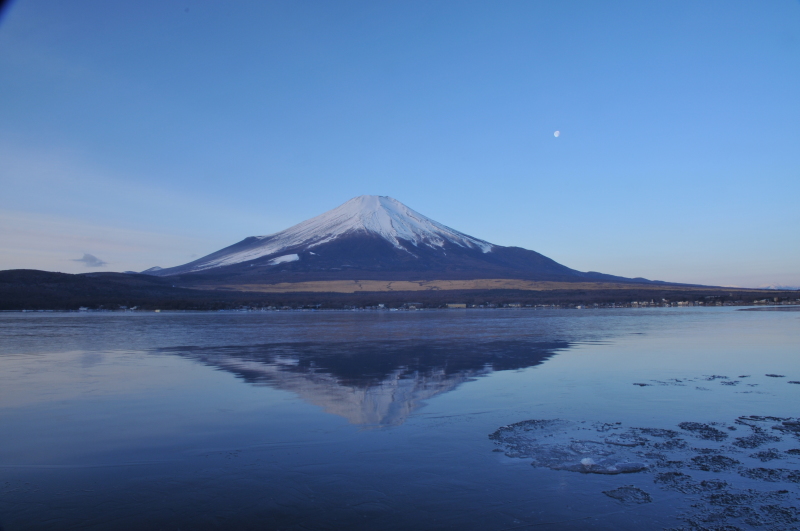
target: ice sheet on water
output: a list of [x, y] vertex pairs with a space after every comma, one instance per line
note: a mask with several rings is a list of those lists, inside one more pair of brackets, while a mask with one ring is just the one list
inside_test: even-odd
[[[605, 475], [636, 474], [643, 480], [650, 481], [660, 490], [686, 495], [688, 511], [679, 517], [687, 524], [686, 530], [725, 529], [762, 529], [781, 530], [798, 529], [800, 514], [796, 507], [800, 494], [800, 449], [792, 448], [800, 434], [800, 419], [765, 416], [741, 416], [732, 423], [685, 421], [674, 427], [626, 427], [621, 423], [579, 422], [560, 419], [532, 419], [501, 427], [489, 436], [506, 456], [530, 460], [532, 466], [560, 471]], [[659, 494], [646, 492], [641, 481], [636, 484], [601, 491], [624, 504], [641, 504], [658, 500]], [[732, 438], [729, 433], [737, 433], [746, 430], [740, 437]]]
[[[491, 434], [490, 438], [503, 447], [509, 457], [530, 458], [534, 466], [585, 473], [611, 475], [638, 472], [646, 468], [647, 464], [640, 459], [634, 459], [635, 455], [631, 450], [639, 443], [628, 434], [611, 434], [604, 436], [594, 436], [595, 433], [604, 433], [609, 429], [607, 425], [585, 425], [558, 419], [525, 421], [502, 427]], [[575, 438], [573, 434], [586, 432], [587, 438]], [[619, 429], [617, 425], [612, 429]]]

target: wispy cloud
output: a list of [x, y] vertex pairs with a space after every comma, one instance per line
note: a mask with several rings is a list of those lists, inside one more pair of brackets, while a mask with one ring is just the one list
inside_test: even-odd
[[86, 272], [87, 264], [76, 250], [93, 252], [117, 271], [127, 270], [140, 271], [156, 265], [167, 267], [189, 262], [192, 254], [207, 254], [229, 244], [229, 240], [190, 236], [166, 232], [161, 233], [116, 226], [112, 223], [93, 223], [68, 217], [46, 215], [27, 212], [5, 211], [0, 207], [0, 269], [37, 269], [70, 273]]
[[93, 255], [86, 253], [84, 253], [83, 257], [78, 259], [74, 259], [71, 261], [77, 262], [81, 262], [87, 267], [102, 267], [108, 264], [104, 261]]

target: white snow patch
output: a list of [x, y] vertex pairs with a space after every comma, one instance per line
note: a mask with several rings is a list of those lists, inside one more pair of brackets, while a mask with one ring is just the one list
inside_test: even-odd
[[275, 258], [269, 261], [267, 265], [275, 265], [289, 262], [298, 261], [300, 258], [298, 254], [289, 254], [291, 255], [286, 255]]

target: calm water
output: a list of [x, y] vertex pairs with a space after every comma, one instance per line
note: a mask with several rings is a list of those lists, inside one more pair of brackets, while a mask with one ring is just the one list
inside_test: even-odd
[[[797, 529], [791, 507], [798, 506], [797, 456], [800, 440], [789, 419], [800, 414], [800, 373], [800, 312], [764, 312], [692, 308], [576, 311], [448, 311], [361, 313], [0, 314], [0, 527], [6, 531], [22, 529], [624, 529], [703, 528], [714, 508], [708, 489], [679, 488], [657, 480], [670, 466], [697, 481], [725, 481], [725, 495], [757, 491], [759, 515], [736, 515], [723, 503], [730, 524], [743, 528]], [[535, 455], [520, 456], [490, 437], [499, 427], [531, 419], [562, 419], [566, 427], [546, 441], [594, 440], [602, 444], [606, 429], [653, 428], [676, 430], [684, 444], [667, 457], [656, 457], [657, 437], [634, 449], [649, 469], [633, 474], [592, 474], [542, 466]], [[705, 454], [733, 459], [738, 465], [703, 471], [697, 458]], [[725, 433], [720, 443], [678, 424], [699, 422]], [[621, 499], [605, 493], [629, 485], [647, 493], [651, 500]], [[769, 437], [748, 449], [732, 441], [751, 432]], [[742, 415], [780, 417], [746, 425], [735, 420]], [[759, 466], [784, 471], [765, 479], [752, 476]], [[767, 449], [774, 450], [771, 461], [752, 455]]]

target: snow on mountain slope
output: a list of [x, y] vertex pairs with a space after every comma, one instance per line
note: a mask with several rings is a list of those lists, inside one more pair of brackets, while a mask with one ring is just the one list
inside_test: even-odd
[[[449, 243], [487, 253], [492, 251], [492, 244], [469, 236], [439, 223], [409, 208], [391, 197], [363, 195], [352, 199], [332, 210], [280, 232], [269, 235], [252, 238], [253, 242], [243, 245], [237, 244], [234, 249], [220, 251], [187, 265], [186, 272], [203, 270], [240, 263], [275, 254], [285, 250], [305, 251], [344, 236], [365, 233], [379, 236], [389, 242], [395, 247], [413, 254], [406, 244], [411, 243], [414, 247], [425, 246], [436, 249]], [[289, 260], [274, 259], [275, 264]]]
[[280, 256], [269, 261], [267, 265], [275, 265], [299, 260], [300, 258], [298, 254], [292, 254], [288, 255]]
[[363, 195], [352, 199], [333, 210], [299, 224], [282, 232], [260, 238], [284, 238], [304, 240], [308, 238], [315, 238], [314, 245], [324, 243], [347, 233], [361, 231], [369, 232], [380, 235], [399, 249], [404, 249], [399, 240], [410, 241], [414, 246], [427, 245], [431, 247], [442, 247], [447, 241], [463, 247], [477, 248], [490, 253], [492, 245], [487, 242], [474, 238], [445, 226], [409, 208], [391, 197]]

